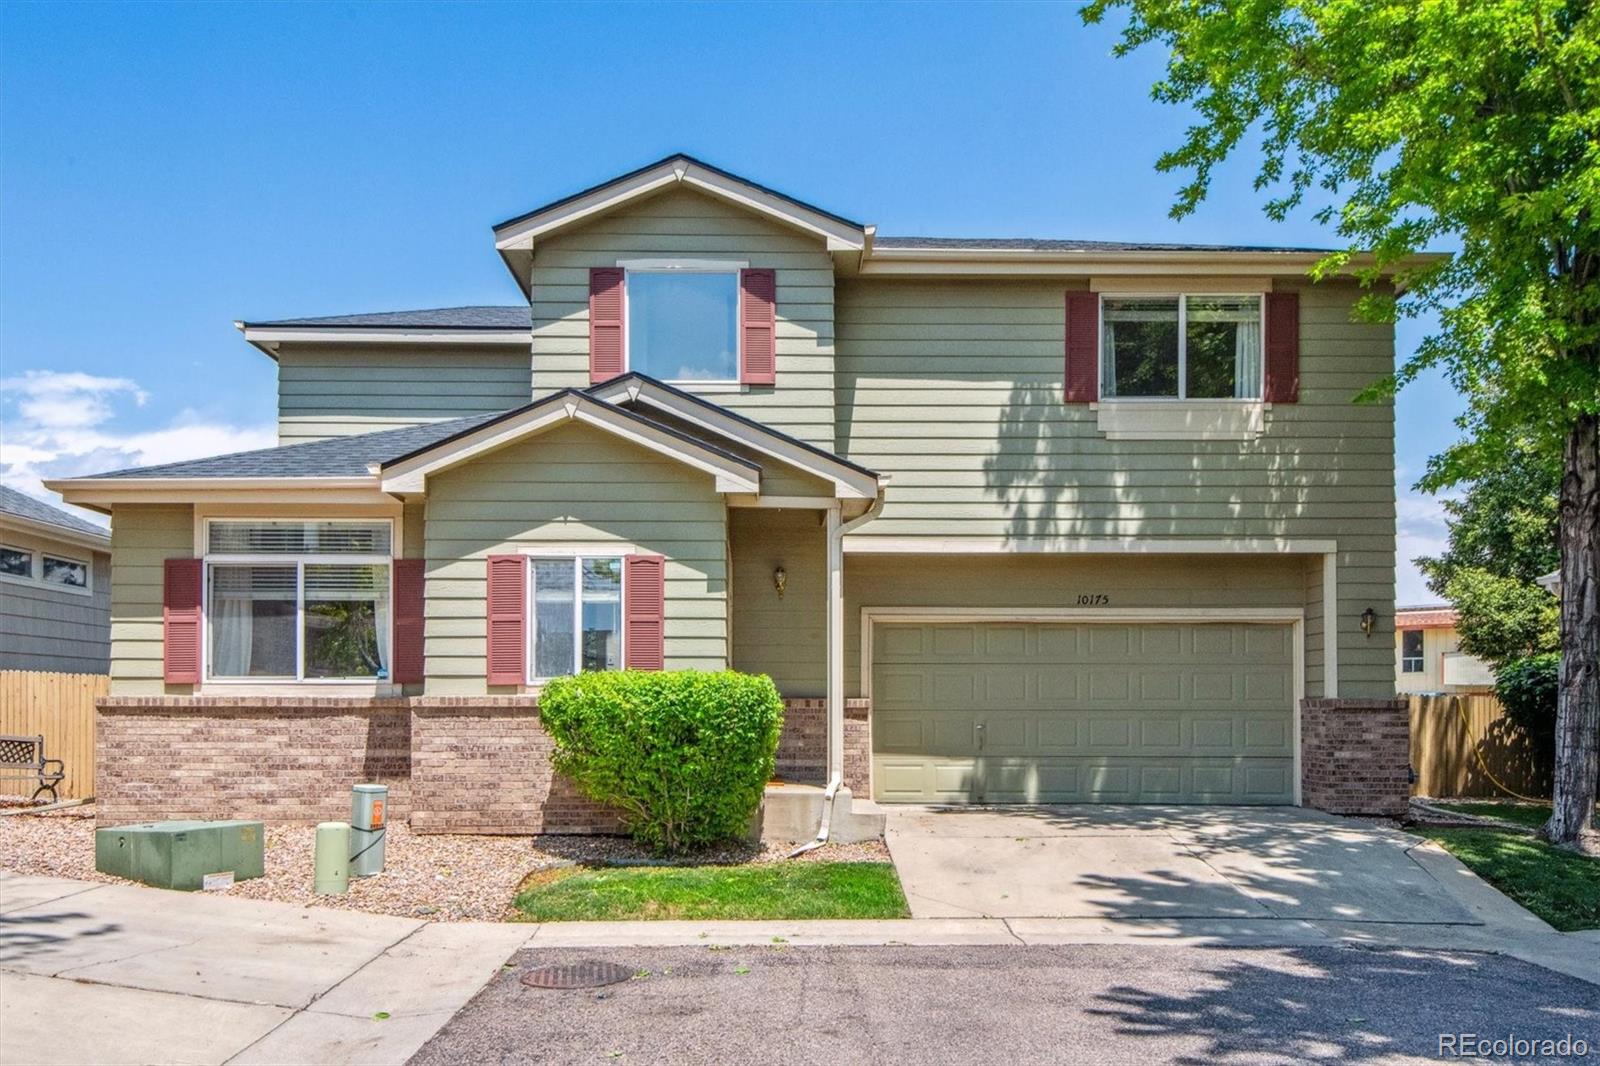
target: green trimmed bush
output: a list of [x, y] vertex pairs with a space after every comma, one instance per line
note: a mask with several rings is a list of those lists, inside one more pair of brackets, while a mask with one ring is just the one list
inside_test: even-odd
[[1556, 653], [1544, 653], [1510, 661], [1496, 669], [1496, 693], [1506, 711], [1506, 715], [1528, 737], [1540, 768], [1547, 769], [1554, 763], [1556, 713], [1558, 701], [1560, 656]]
[[742, 838], [772, 776], [784, 705], [770, 677], [731, 672], [674, 671], [670, 672], [606, 671], [554, 679], [545, 685], [539, 699], [541, 720], [556, 744], [552, 757], [555, 769], [570, 778], [587, 797], [617, 807], [634, 839], [659, 850], [671, 852]]

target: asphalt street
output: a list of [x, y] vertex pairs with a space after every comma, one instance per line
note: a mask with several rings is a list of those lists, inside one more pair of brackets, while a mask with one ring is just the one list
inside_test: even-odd
[[[416, 1066], [466, 1063], [1141, 1063], [1438, 1062], [1441, 1034], [1474, 1034], [1477, 1039], [1586, 1040], [1589, 1061], [1600, 1060], [1600, 987], [1505, 957], [1467, 953], [1339, 947], [1234, 948], [1110, 946], [800, 948], [778, 943], [748, 948], [708, 944], [694, 948], [524, 949], [410, 1061]], [[526, 987], [520, 977], [532, 967], [591, 960], [623, 964], [637, 976], [607, 987], [560, 991]], [[1496, 1061], [1551, 1061], [1535, 1043], [1527, 1055], [1497, 1056]]]

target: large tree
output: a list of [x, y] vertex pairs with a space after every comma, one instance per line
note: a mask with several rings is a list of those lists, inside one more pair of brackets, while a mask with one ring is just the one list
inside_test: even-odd
[[[1327, 257], [1318, 272], [1352, 271], [1370, 287], [1360, 313], [1373, 316], [1436, 311], [1440, 324], [1386, 386], [1402, 386], [1430, 367], [1440, 367], [1469, 400], [1462, 441], [1431, 461], [1424, 485], [1433, 491], [1489, 471], [1518, 445], [1560, 456], [1561, 667], [1553, 814], [1544, 831], [1553, 841], [1572, 842], [1593, 818], [1600, 746], [1600, 208], [1600, 13], [1584, 0], [1092, 0], [1083, 15], [1092, 24], [1116, 7], [1128, 11], [1118, 54], [1153, 43], [1167, 49], [1166, 75], [1152, 90], [1157, 101], [1193, 107], [1199, 119], [1157, 165], [1189, 176], [1172, 210], [1181, 218], [1205, 199], [1216, 166], [1241, 149], [1261, 155], [1256, 185], [1274, 219], [1306, 206], [1335, 226], [1351, 251]], [[1432, 242], [1457, 241], [1460, 251], [1444, 261], [1411, 258]], [[1388, 273], [1405, 294], [1398, 307], [1382, 278]]]
[[1468, 480], [1461, 498], [1443, 500], [1448, 526], [1448, 545], [1438, 556], [1415, 559], [1433, 592], [1449, 600], [1457, 609], [1462, 650], [1499, 666], [1528, 656], [1557, 650], [1559, 643], [1559, 613], [1556, 600], [1536, 580], [1558, 566], [1560, 459], [1519, 447], [1510, 449], [1496, 466]]

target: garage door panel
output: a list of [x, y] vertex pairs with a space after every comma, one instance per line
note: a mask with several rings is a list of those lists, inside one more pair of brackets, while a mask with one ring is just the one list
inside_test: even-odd
[[948, 802], [982, 798], [990, 802], [1292, 802], [1293, 645], [1289, 626], [1236, 624], [944, 623], [923, 625], [880, 624], [874, 635], [873, 697], [875, 769], [878, 798]]

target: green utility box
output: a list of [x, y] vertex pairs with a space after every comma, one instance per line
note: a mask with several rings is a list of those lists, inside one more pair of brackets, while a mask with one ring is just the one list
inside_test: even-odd
[[264, 826], [260, 821], [198, 821], [182, 820], [129, 825], [96, 830], [96, 871], [162, 888], [193, 891], [202, 888], [207, 875], [232, 873], [235, 881], [259, 877], [264, 873]]

